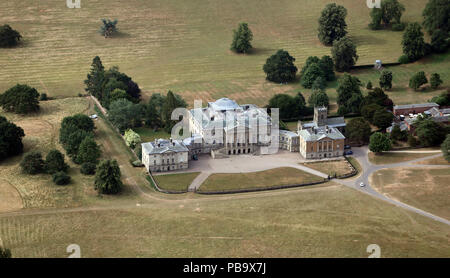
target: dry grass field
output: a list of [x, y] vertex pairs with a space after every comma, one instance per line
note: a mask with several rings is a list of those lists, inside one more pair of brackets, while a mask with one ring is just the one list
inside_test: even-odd
[[284, 167], [286, 168], [278, 168], [264, 171], [248, 173], [241, 173], [237, 174], [233, 173], [228, 174], [222, 173], [210, 175], [200, 187], [199, 191], [207, 192], [208, 191], [215, 191], [228, 190], [243, 189], [262, 188], [283, 185], [289, 185], [306, 183], [322, 181], [323, 179], [319, 177], [297, 169]]
[[186, 191], [192, 182], [200, 173], [198, 172], [195, 172], [191, 173], [172, 174], [160, 175], [155, 175], [154, 177], [160, 188], [167, 190], [182, 191]]
[[424, 169], [412, 168], [398, 168], [394, 169], [386, 169], [375, 172], [371, 177], [376, 189], [392, 198], [397, 199], [403, 202], [445, 218], [450, 220], [450, 183], [448, 182], [450, 177], [450, 169], [446, 168], [428, 168]]
[[450, 165], [450, 163], [449, 162], [445, 160], [443, 156], [440, 157], [431, 159], [415, 163], [417, 164], [432, 165]]
[[[317, 36], [317, 20], [323, 7], [332, 1], [323, 0], [311, 1], [283, 0], [279, 1], [257, 0], [204, 1], [160, 0], [130, 0], [126, 1], [110, 0], [83, 1], [81, 9], [68, 9], [63, 0], [36, 1], [32, 0], [5, 0], [0, 2], [0, 24], [8, 23], [21, 32], [24, 38], [22, 46], [12, 49], [0, 49], [0, 93], [17, 83], [26, 83], [53, 97], [74, 96], [84, 91], [84, 80], [94, 56], [100, 55], [106, 67], [116, 65], [138, 82], [147, 96], [154, 92], [166, 92], [170, 89], [186, 98], [190, 106], [194, 98], [200, 98], [205, 102], [225, 96], [235, 99], [241, 103], [267, 104], [267, 100], [276, 93], [294, 93], [301, 90], [307, 98], [311, 92], [300, 87], [298, 82], [287, 85], [282, 85], [266, 82], [262, 67], [269, 55], [281, 48], [289, 51], [296, 59], [296, 65], [300, 68], [308, 56], [315, 55], [320, 56], [330, 54], [330, 48], [320, 45]], [[349, 35], [357, 44], [359, 59], [357, 64], [372, 64], [375, 59], [381, 59], [384, 63], [397, 61], [402, 52], [400, 44], [402, 33], [387, 30], [371, 31], [367, 26], [370, 20], [369, 11], [364, 1], [340, 0], [335, 2], [344, 5], [348, 11], [347, 19]], [[394, 73], [394, 87], [391, 93], [394, 101], [400, 103], [409, 103], [418, 100], [427, 100], [438, 92], [412, 92], [405, 87], [412, 73], [421, 70], [441, 73], [445, 86], [449, 86], [450, 60], [446, 54], [431, 57], [411, 65], [390, 68]], [[235, 55], [229, 49], [233, 30], [240, 21], [247, 21], [254, 34], [253, 51], [246, 55]], [[418, 0], [402, 1], [406, 8], [402, 21], [407, 22], [422, 21], [421, 13], [426, 1]], [[114, 38], [105, 39], [97, 33], [101, 18], [118, 19], [120, 34]], [[364, 82], [371, 80], [375, 85], [379, 74], [371, 69], [354, 71]], [[336, 100], [335, 81], [328, 91], [332, 102]]]
[[300, 189], [241, 195], [237, 198], [210, 198], [172, 202], [154, 200], [138, 207], [130, 208], [26, 216], [0, 217], [0, 236], [16, 257], [67, 257], [66, 249], [69, 244], [79, 244], [82, 257], [356, 257], [367, 258], [366, 247], [376, 242], [381, 248], [381, 257], [448, 257], [450, 253], [448, 242], [450, 231], [448, 226], [396, 207], [345, 187], [331, 184], [326, 187], [309, 187]]
[[336, 174], [338, 176], [349, 174], [352, 172], [351, 164], [344, 159], [343, 160], [331, 161], [321, 162], [317, 162], [303, 163], [304, 166], [311, 168], [323, 173], [333, 176]]
[[371, 152], [370, 151], [368, 155], [370, 163], [377, 165], [387, 164], [398, 163], [416, 159], [434, 155], [433, 153], [384, 153], [377, 155]]

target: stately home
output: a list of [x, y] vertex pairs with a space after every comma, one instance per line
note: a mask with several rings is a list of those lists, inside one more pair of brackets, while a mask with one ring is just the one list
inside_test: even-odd
[[319, 107], [314, 109], [314, 121], [303, 123], [299, 120], [297, 132], [282, 130], [272, 133], [272, 120], [267, 111], [252, 104], [239, 105], [234, 101], [227, 98], [222, 98], [214, 102], [209, 102], [207, 107], [190, 109], [188, 114], [189, 136], [182, 140], [167, 140], [161, 139], [151, 142], [142, 144], [142, 160], [148, 171], [168, 171], [188, 168], [189, 160], [196, 159], [198, 154], [210, 154], [214, 158], [220, 158], [234, 155], [249, 154], [253, 155], [260, 154], [262, 147], [274, 147], [273, 142], [279, 143], [277, 148], [300, 153], [304, 158], [313, 159], [342, 156], [344, 152], [344, 142], [345, 138], [342, 134], [345, 127], [344, 117], [334, 118], [327, 118], [327, 108]]
[[188, 155], [189, 151], [187, 147], [181, 142], [174, 140], [159, 139], [152, 142], [142, 144], [142, 161], [148, 171], [156, 172], [186, 169], [188, 168]]
[[344, 152], [345, 137], [342, 133], [345, 127], [345, 122], [343, 117], [335, 118], [328, 118], [327, 113], [327, 107], [316, 107], [314, 110], [314, 118], [313, 122], [307, 123], [303, 123], [299, 121], [298, 126], [299, 143], [300, 143], [299, 149], [302, 156], [307, 159], [317, 159], [342, 156]]

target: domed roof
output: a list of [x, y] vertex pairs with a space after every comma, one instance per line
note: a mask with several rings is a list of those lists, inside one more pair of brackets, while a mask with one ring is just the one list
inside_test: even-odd
[[239, 106], [235, 101], [231, 100], [228, 98], [222, 98], [210, 104], [212, 105], [211, 106], [214, 110], [218, 111], [219, 110], [233, 110], [239, 108]]

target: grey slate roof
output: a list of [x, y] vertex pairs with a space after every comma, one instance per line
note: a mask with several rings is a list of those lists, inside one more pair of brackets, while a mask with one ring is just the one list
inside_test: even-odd
[[166, 139], [158, 139], [157, 142], [151, 142], [143, 143], [142, 145], [143, 151], [144, 151], [149, 154], [160, 154], [168, 152], [188, 152], [187, 148], [183, 143], [176, 140], [171, 141]]
[[293, 138], [291, 137], [296, 137], [300, 136], [296, 133], [291, 131], [285, 130], [279, 130], [279, 135], [282, 135], [287, 136]]
[[[345, 137], [340, 131], [335, 128], [331, 127], [327, 130], [330, 130], [327, 132], [325, 127], [318, 127], [320, 128], [304, 129], [300, 130], [299, 132], [299, 136], [300, 136], [306, 141], [317, 141], [327, 137], [334, 140], [341, 139], [345, 139]], [[314, 132], [314, 130], [317, 130], [317, 133]]]
[[[325, 125], [329, 126], [330, 127], [342, 127], [346, 126], [346, 124], [344, 118], [345, 117], [337, 117], [333, 118], [327, 118]], [[302, 124], [303, 128], [307, 128], [318, 127], [315, 122], [310, 122]]]
[[396, 105], [395, 104], [394, 109], [410, 109], [414, 108], [435, 107], [439, 107], [439, 105], [435, 103], [424, 103], [420, 104], [414, 104], [400, 105]]

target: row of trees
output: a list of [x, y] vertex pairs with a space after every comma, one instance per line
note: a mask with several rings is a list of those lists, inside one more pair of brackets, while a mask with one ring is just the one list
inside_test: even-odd
[[69, 175], [67, 175], [67, 171], [69, 168], [68, 164], [65, 163], [64, 156], [59, 150], [53, 149], [47, 155], [45, 161], [44, 161], [40, 152], [34, 151], [27, 153], [24, 157], [20, 164], [23, 172], [30, 175], [34, 175], [42, 173], [52, 174], [53, 182], [58, 185], [67, 185], [71, 179]]
[[113, 67], [106, 71], [99, 56], [96, 56], [93, 60], [89, 74], [84, 82], [86, 86], [85, 90], [100, 101], [105, 108], [108, 108], [113, 101], [120, 99], [125, 98], [134, 103], [139, 103], [141, 95], [141, 91], [137, 83], [132, 80], [132, 78], [123, 73], [120, 72], [118, 67]]

